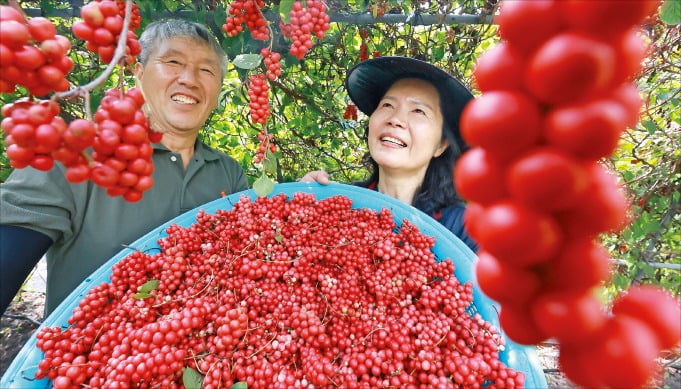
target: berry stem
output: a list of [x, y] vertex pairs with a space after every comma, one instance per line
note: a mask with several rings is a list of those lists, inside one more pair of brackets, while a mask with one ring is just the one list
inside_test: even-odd
[[[126, 0], [125, 15], [122, 29], [119, 35], [117, 46], [112, 59], [105, 70], [97, 77], [86, 85], [80, 86], [70, 90], [56, 94], [57, 99], [68, 100], [76, 98], [80, 96], [84, 96], [96, 87], [104, 83], [109, 77], [113, 71], [113, 70], [125, 56], [126, 46], [127, 34], [132, 12], [132, 0]], [[89, 110], [89, 105], [85, 108]]]

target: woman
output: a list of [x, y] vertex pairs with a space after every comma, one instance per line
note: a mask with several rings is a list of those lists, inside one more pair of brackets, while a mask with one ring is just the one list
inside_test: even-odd
[[[459, 81], [441, 69], [423, 61], [405, 57], [378, 57], [358, 64], [349, 71], [345, 83], [349, 96], [359, 109], [370, 117], [367, 134], [371, 175], [367, 180], [358, 184], [401, 200], [432, 216], [475, 251], [477, 247], [463, 227], [463, 213], [465, 206], [455, 192], [452, 174], [454, 163], [467, 147], [459, 134], [458, 121], [464, 107], [473, 97], [469, 90]], [[323, 184], [328, 182], [328, 175], [321, 170], [305, 174], [301, 181], [316, 181]]]

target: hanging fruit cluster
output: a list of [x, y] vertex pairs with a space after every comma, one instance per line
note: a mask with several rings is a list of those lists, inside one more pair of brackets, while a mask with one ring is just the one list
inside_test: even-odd
[[344, 110], [343, 118], [347, 120], [351, 119], [353, 120], [357, 120], [358, 118], [358, 109], [356, 105], [354, 104], [348, 104], [345, 111]]
[[277, 150], [274, 140], [273, 134], [267, 132], [264, 127], [258, 135], [258, 139], [260, 142], [259, 146], [256, 152], [256, 155], [252, 161], [256, 164], [261, 163], [265, 158], [268, 152], [271, 154], [276, 154]]
[[[7, 6], [0, 6], [0, 28], [3, 38], [0, 48], [2, 75], [0, 83], [2, 93], [14, 93], [16, 84], [25, 87], [30, 95], [2, 107], [3, 119], [0, 126], [5, 134], [8, 158], [12, 167], [20, 169], [28, 166], [44, 171], [52, 169], [56, 160], [65, 166], [65, 179], [73, 184], [90, 180], [104, 188], [109, 196], [120, 196], [131, 202], [140, 200], [144, 192], [152, 186], [152, 142], [160, 141], [161, 134], [152, 131], [141, 108], [144, 102], [141, 92], [135, 88], [124, 91], [122, 87], [107, 90], [92, 121], [86, 106], [87, 119], [77, 119], [68, 124], [59, 116], [60, 106], [56, 101], [69, 95], [86, 94], [97, 85], [84, 85], [75, 91], [68, 91], [69, 84], [66, 78], [74, 63], [66, 54], [72, 45], [68, 39], [56, 33], [56, 28], [47, 18], [37, 17], [26, 20], [20, 10]], [[73, 24], [74, 36], [87, 40], [88, 49], [98, 53], [104, 62], [110, 63], [114, 56], [118, 38], [124, 27], [126, 3], [121, 0], [99, 0], [86, 4], [81, 10], [82, 19]], [[127, 62], [131, 63], [141, 50], [133, 31], [140, 25], [139, 10], [132, 3], [126, 51]], [[64, 92], [53, 95], [50, 100], [36, 100], [33, 96], [42, 96], [54, 92]], [[118, 64], [111, 63], [109, 69]]]
[[285, 195], [240, 199], [231, 210], [218, 210], [214, 215], [199, 211], [193, 224], [186, 227], [171, 225], [158, 243], [160, 250], [152, 255], [136, 250], [113, 266], [109, 281], [92, 288], [73, 311], [67, 328], [45, 327], [36, 335], [38, 347], [45, 353], [35, 372], [36, 378], [50, 378], [54, 389], [82, 387], [234, 388], [237, 381], [250, 388], [481, 388], [519, 388], [526, 382], [524, 374], [505, 365], [499, 354], [504, 344], [496, 328], [477, 314], [468, 313], [474, 298], [471, 282], [461, 283], [453, 273], [454, 265], [450, 258], [437, 262], [433, 254], [434, 238], [422, 234], [417, 227], [405, 219], [398, 227], [390, 211], [352, 208], [352, 200], [342, 195], [318, 200], [312, 194], [296, 193], [290, 199]]
[[295, 57], [302, 60], [305, 55], [313, 46], [312, 39], [313, 35], [320, 39], [324, 37], [325, 33], [329, 28], [329, 17], [326, 13], [326, 7], [321, 1], [313, 0], [307, 0], [304, 7], [300, 1], [295, 1], [290, 12], [290, 19], [288, 24], [280, 22], [281, 29], [284, 36], [291, 38], [292, 42], [290, 52]]
[[[142, 198], [142, 193], [153, 185], [151, 174], [153, 170], [151, 158], [153, 150], [150, 142], [159, 142], [161, 134], [151, 131], [141, 107], [144, 101], [139, 89], [131, 88], [122, 98], [120, 89], [108, 90], [94, 117], [94, 122], [86, 119], [77, 119], [68, 124], [58, 115], [60, 111], [59, 105], [53, 100], [34, 101], [26, 98], [2, 107], [3, 120], [0, 125], [6, 135], [7, 153], [11, 166], [15, 168], [31, 167], [44, 171], [52, 169], [55, 160], [61, 162], [66, 169], [65, 177], [68, 182], [79, 183], [91, 179], [96, 184], [105, 188], [110, 196], [122, 196], [128, 201], [134, 202]], [[87, 151], [90, 147], [94, 149], [90, 155]]]
[[244, 1], [238, 0], [234, 0], [230, 5], [228, 12], [229, 15], [222, 27], [228, 36], [232, 37], [237, 35], [244, 30], [243, 23], [248, 28], [253, 39], [265, 41], [269, 39], [269, 31], [267, 25], [267, 21], [261, 11], [264, 6], [264, 0], [248, 0]]
[[262, 48], [260, 54], [263, 58], [263, 61], [266, 67], [266, 75], [269, 80], [273, 81], [277, 79], [281, 74], [281, 67], [280, 62], [281, 56], [279, 52], [274, 52], [267, 48]]
[[[81, 9], [82, 20], [77, 21], [73, 24], [72, 29], [75, 36], [86, 41], [86, 48], [93, 53], [97, 53], [102, 61], [107, 64], [111, 62], [121, 33], [124, 25], [125, 5], [125, 0], [96, 0], [84, 5]], [[131, 16], [126, 38], [126, 60], [128, 64], [134, 63], [136, 56], [142, 51], [134, 30], [140, 26], [141, 19], [137, 5], [133, 4]]]
[[678, 345], [681, 314], [678, 301], [663, 290], [650, 286], [635, 286], [616, 299], [609, 314], [596, 295], [595, 288], [609, 277], [609, 256], [598, 240], [599, 233], [617, 231], [626, 226], [629, 202], [615, 178], [597, 161], [614, 153], [621, 133], [637, 122], [641, 101], [633, 81], [647, 50], [638, 26], [660, 6], [658, 1], [519, 0], [502, 2], [497, 20], [501, 42], [481, 56], [474, 70], [474, 79], [482, 95], [465, 107], [461, 118], [461, 134], [473, 148], [462, 156], [453, 174], [457, 191], [470, 202], [465, 215], [467, 230], [481, 245], [476, 273], [481, 289], [501, 304], [500, 323], [509, 338], [524, 344], [536, 344], [550, 337], [560, 341], [560, 366], [568, 378], [585, 387], [642, 387], [657, 374], [656, 358], [661, 351]]
[[[267, 194], [258, 190], [263, 182], [267, 182], [263, 187], [270, 187], [267, 173], [276, 163], [274, 155], [276, 148], [272, 134], [267, 131], [266, 124], [270, 114], [270, 110], [268, 94], [271, 82], [275, 81], [282, 73], [281, 66], [281, 54], [272, 50], [272, 44], [261, 49], [258, 60], [242, 67], [246, 69], [252, 69], [262, 63], [266, 66], [264, 71], [253, 71], [246, 82], [249, 104], [249, 118], [253, 124], [261, 127], [258, 137], [259, 145], [253, 160], [254, 164], [262, 164], [264, 174], [253, 186], [259, 194]], [[326, 7], [321, 1], [309, 0], [305, 2], [296, 1], [291, 4], [288, 23], [280, 22], [279, 26], [284, 36], [291, 39], [290, 54], [301, 60], [313, 45], [312, 36], [322, 39], [329, 27], [329, 17], [326, 13]], [[270, 39], [269, 27], [262, 10], [265, 5], [264, 0], [234, 0], [230, 4], [227, 18], [222, 28], [228, 36], [232, 37], [236, 36], [247, 28], [253, 39], [265, 41]], [[255, 54], [245, 56], [252, 58]], [[239, 66], [236, 60], [234, 65]]]
[[142, 198], [143, 192], [151, 188], [153, 184], [152, 174], [153, 170], [152, 158], [153, 150], [151, 143], [160, 141], [162, 135], [151, 130], [142, 109], [144, 99], [140, 90], [136, 88], [131, 88], [123, 95], [119, 89], [108, 90], [102, 100], [94, 118], [98, 130], [93, 142], [93, 148], [91, 170], [91, 178], [95, 184], [106, 188], [107, 194], [113, 197], [122, 195], [127, 201], [134, 202]]
[[265, 124], [270, 113], [269, 106], [268, 91], [269, 93], [269, 84], [268, 84], [264, 74], [253, 74], [249, 77], [248, 86], [248, 92], [250, 112], [250, 118], [253, 123]]
[[42, 17], [37, 17], [26, 19], [20, 11], [5, 5], [0, 5], [0, 35], [2, 39], [0, 43], [0, 93], [14, 93], [16, 85], [20, 85], [26, 88], [32, 96], [43, 96], [55, 91], [66, 91], [69, 87], [69, 83], [66, 77], [73, 67], [73, 61], [66, 55], [71, 48], [71, 43], [66, 37], [57, 34], [56, 26], [49, 20]]

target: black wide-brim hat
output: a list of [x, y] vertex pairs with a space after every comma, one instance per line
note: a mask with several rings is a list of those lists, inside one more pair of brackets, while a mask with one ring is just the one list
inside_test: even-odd
[[345, 82], [346, 89], [351, 99], [358, 108], [367, 115], [371, 115], [377, 107], [380, 101], [393, 83], [399, 79], [408, 78], [418, 78], [431, 82], [439, 92], [443, 110], [443, 117], [452, 133], [448, 134], [448, 140], [456, 142], [460, 152], [465, 151], [468, 147], [461, 137], [459, 130], [459, 119], [464, 106], [474, 97], [469, 89], [460, 81], [440, 68], [427, 62], [412, 58], [397, 56], [386, 56], [366, 60], [357, 64], [348, 71]]

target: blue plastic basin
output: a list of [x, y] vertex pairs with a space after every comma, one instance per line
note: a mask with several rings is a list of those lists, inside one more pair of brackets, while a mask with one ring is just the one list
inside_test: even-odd
[[[475, 254], [458, 238], [432, 218], [413, 207], [393, 198], [371, 190], [349, 185], [334, 183], [325, 186], [314, 183], [285, 183], [276, 185], [270, 196], [283, 193], [290, 197], [297, 192], [313, 193], [320, 200], [340, 194], [353, 200], [353, 208], [366, 208], [379, 211], [384, 207], [392, 212], [397, 223], [406, 218], [420, 229], [423, 234], [437, 238], [433, 252], [438, 260], [449, 258], [455, 263], [455, 274], [461, 282], [471, 281], [473, 285], [473, 305], [469, 311], [479, 313], [484, 319], [499, 328], [498, 315], [498, 305], [481, 292], [475, 279], [474, 266]], [[47, 379], [37, 380], [33, 378], [38, 364], [43, 358], [43, 352], [36, 347], [36, 335], [42, 327], [68, 326], [67, 321], [74, 309], [91, 288], [105, 282], [110, 282], [111, 269], [113, 265], [133, 252], [133, 248], [125, 248], [105, 263], [85, 280], [50, 314], [22, 348], [0, 380], [0, 389], [17, 388], [50, 388], [52, 383]], [[220, 209], [229, 210], [243, 194], [252, 199], [258, 197], [251, 189], [212, 201], [185, 213], [161, 225], [130, 245], [139, 250], [159, 249], [157, 240], [167, 235], [164, 230], [173, 223], [187, 228], [196, 222], [195, 217], [199, 210], [203, 210], [207, 213], [214, 213]], [[526, 377], [525, 388], [547, 388], [547, 383], [534, 347], [517, 344], [504, 337], [506, 347], [500, 354], [500, 360], [510, 368], [524, 373]]]

